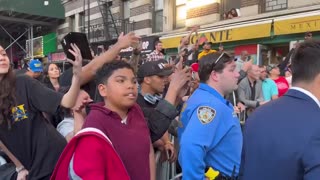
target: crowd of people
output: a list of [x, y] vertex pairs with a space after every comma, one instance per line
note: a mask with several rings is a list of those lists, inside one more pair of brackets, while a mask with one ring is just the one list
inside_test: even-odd
[[[74, 55], [75, 61], [68, 60], [72, 67], [62, 73], [57, 64], [49, 63], [45, 66], [38, 60], [31, 60], [26, 70], [14, 71], [3, 47], [0, 48], [0, 179], [52, 179], [56, 180], [73, 179], [115, 179], [150, 180], [161, 179], [157, 171], [155, 152], [161, 153], [161, 160], [177, 164], [176, 172], [183, 174], [179, 177], [185, 180], [204, 179], [229, 180], [311, 179], [320, 179], [319, 165], [320, 161], [319, 151], [320, 79], [320, 43], [306, 36], [305, 42], [292, 49], [284, 61], [277, 65], [259, 66], [254, 64], [247, 51], [241, 52], [241, 57], [236, 60], [225, 52], [221, 45], [218, 50], [212, 50], [210, 42], [190, 44], [190, 38], [193, 33], [197, 34], [198, 27], [194, 27], [189, 34], [181, 39], [177, 57], [173, 62], [165, 60], [161, 41], [155, 42], [155, 50], [149, 55], [147, 60], [142, 60], [138, 37], [133, 33], [121, 34], [116, 44], [112, 48], [84, 64], [80, 49], [74, 43], [69, 51]], [[130, 46], [136, 46], [129, 60], [118, 60], [120, 51]], [[178, 140], [173, 142], [172, 137]]]

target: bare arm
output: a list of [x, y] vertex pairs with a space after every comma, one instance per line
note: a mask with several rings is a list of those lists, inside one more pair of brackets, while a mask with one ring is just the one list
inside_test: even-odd
[[139, 37], [135, 36], [136, 35], [132, 32], [131, 32], [124, 36], [122, 32], [120, 36], [119, 35], [118, 41], [113, 47], [99, 56], [95, 57], [92, 61], [85, 66], [83, 68], [81, 85], [83, 85], [87, 83], [93, 79], [98, 69], [102, 67], [105, 63], [108, 63], [114, 60], [121, 50], [122, 49], [129, 47], [130, 45], [134, 43], [138, 43]]
[[81, 79], [80, 77], [82, 73], [82, 59], [80, 50], [75, 44], [71, 44], [73, 50], [69, 50], [75, 57], [75, 61], [69, 60], [67, 61], [73, 65], [73, 73], [72, 82], [71, 86], [69, 90], [63, 97], [61, 101], [60, 105], [67, 108], [71, 108], [75, 105], [78, 94], [80, 90], [80, 83]]
[[198, 27], [194, 26], [196, 27], [193, 27], [192, 29], [187, 36], [186, 36], [182, 39], [180, 44], [179, 49], [184, 45], [187, 40], [188, 42], [192, 34], [193, 33], [197, 31]]
[[133, 68], [135, 73], [137, 73], [139, 61], [140, 59], [140, 50], [136, 49], [133, 51], [129, 64], [130, 62], [130, 64]]
[[4, 145], [2, 141], [0, 141], [0, 150], [1, 148], [4, 152], [10, 159], [15, 165], [17, 167], [23, 167], [22, 163], [14, 156], [8, 148]]
[[26, 176], [29, 174], [28, 170], [26, 170], [22, 164], [11, 152], [3, 143], [4, 142], [0, 141], [0, 150], [1, 148], [4, 152], [10, 159], [14, 164], [16, 166], [16, 170], [18, 174], [17, 175], [17, 180], [26, 180]]

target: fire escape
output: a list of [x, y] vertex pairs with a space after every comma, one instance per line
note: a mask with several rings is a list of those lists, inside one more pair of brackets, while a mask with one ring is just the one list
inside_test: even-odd
[[133, 22], [129, 22], [129, 20], [115, 19], [112, 14], [111, 10], [112, 4], [112, 0], [97, 0], [101, 15], [102, 15], [104, 29], [104, 33], [107, 41], [117, 39], [120, 33], [122, 32], [127, 33], [134, 30], [134, 24]]
[[130, 20], [116, 19], [114, 18], [112, 13], [111, 10], [112, 4], [112, 0], [97, 0], [98, 5], [103, 19], [104, 33], [107, 41], [117, 39], [120, 33], [122, 32], [127, 33], [134, 30], [134, 23], [129, 21]]

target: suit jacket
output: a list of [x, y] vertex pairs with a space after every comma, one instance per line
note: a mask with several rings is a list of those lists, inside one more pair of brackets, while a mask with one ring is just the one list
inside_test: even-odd
[[316, 180], [320, 179], [320, 109], [316, 102], [309, 96], [304, 93], [297, 90], [291, 89], [284, 96], [274, 101], [272, 101], [260, 107], [250, 116], [246, 122], [244, 133], [244, 141], [242, 155], [242, 159], [240, 171], [240, 180]]
[[237, 91], [238, 93], [239, 101], [243, 102], [246, 106], [252, 108], [256, 108], [257, 106], [257, 102], [261, 102], [264, 101], [262, 89], [262, 83], [260, 80], [256, 81], [255, 90], [255, 96], [254, 100], [250, 100], [252, 92], [251, 91], [251, 87], [248, 78], [248, 76], [240, 81], [239, 86]]

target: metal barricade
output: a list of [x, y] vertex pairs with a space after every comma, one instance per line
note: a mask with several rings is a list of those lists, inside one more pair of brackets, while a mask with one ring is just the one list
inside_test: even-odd
[[[176, 163], [178, 162], [171, 163], [167, 161], [163, 162], [161, 162], [161, 152], [159, 151], [155, 153], [156, 163], [156, 179], [159, 180], [177, 180], [182, 176], [181, 172], [180, 174], [177, 174], [176, 169]], [[175, 144], [175, 137], [171, 135], [170, 136], [171, 143]], [[176, 149], [177, 151], [177, 148]]]

